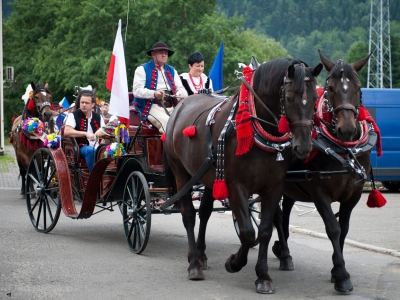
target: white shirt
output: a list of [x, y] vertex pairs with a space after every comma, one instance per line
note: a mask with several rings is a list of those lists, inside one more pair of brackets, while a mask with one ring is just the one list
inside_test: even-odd
[[[138, 66], [135, 71], [133, 83], [133, 93], [135, 97], [147, 99], [150, 98], [154, 98], [154, 94], [155, 90], [145, 88], [146, 84], [146, 75], [145, 70], [143, 66]], [[161, 71], [157, 70], [158, 74], [157, 83], [157, 90], [172, 90], [168, 83], [167, 77], [166, 76], [164, 67], [161, 67]], [[186, 97], [187, 95], [186, 89], [183, 86], [179, 76], [176, 70], [174, 72], [174, 81], [176, 88], [176, 95]]]
[[[66, 126], [70, 126], [75, 129], [76, 125], [76, 121], [74, 116], [73, 113], [69, 113], [66, 119], [65, 124]], [[90, 125], [92, 118], [92, 113], [90, 117], [88, 120], [87, 132], [92, 133], [94, 133], [91, 126]], [[89, 145], [94, 147], [95, 145], [97, 142], [96, 140], [92, 141], [88, 140], [89, 141]], [[103, 127], [105, 126], [105, 123], [103, 118], [100, 114], [101, 122], [100, 126]], [[97, 147], [98, 145], [98, 144], [96, 145]]]

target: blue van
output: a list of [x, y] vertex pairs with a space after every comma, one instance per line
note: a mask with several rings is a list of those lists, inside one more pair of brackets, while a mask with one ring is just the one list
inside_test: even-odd
[[373, 168], [374, 179], [382, 182], [383, 186], [392, 191], [400, 191], [400, 89], [388, 89], [362, 88], [362, 100], [364, 105], [375, 120], [381, 132], [383, 156], [377, 158], [375, 146], [371, 153], [371, 164]]

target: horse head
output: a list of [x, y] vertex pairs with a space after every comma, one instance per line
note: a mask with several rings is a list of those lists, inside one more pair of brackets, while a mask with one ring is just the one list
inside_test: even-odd
[[52, 113], [51, 109], [52, 101], [52, 97], [50, 92], [48, 89], [48, 82], [44, 86], [40, 85], [36, 85], [31, 81], [31, 86], [33, 91], [31, 94], [26, 106], [28, 115], [33, 117], [37, 117], [45, 122], [49, 122], [52, 118]]
[[315, 77], [319, 75], [323, 67], [321, 63], [314, 67], [308, 67], [301, 63], [290, 64], [285, 75], [281, 90], [281, 96], [280, 100], [281, 104], [281, 114], [286, 117], [292, 136], [292, 148], [295, 155], [302, 159], [307, 158], [312, 150], [311, 135], [312, 125], [312, 121], [315, 103], [317, 99], [316, 85], [317, 83]]
[[325, 97], [327, 101], [328, 108], [332, 113], [332, 125], [337, 136], [337, 138], [344, 142], [352, 141], [356, 137], [357, 129], [357, 119], [359, 112], [359, 108], [361, 104], [361, 84], [358, 78], [358, 73], [368, 62], [370, 55], [367, 56], [355, 63], [350, 64], [341, 59], [334, 63], [332, 62], [318, 50], [319, 51], [320, 59], [328, 73], [326, 79], [324, 90]]

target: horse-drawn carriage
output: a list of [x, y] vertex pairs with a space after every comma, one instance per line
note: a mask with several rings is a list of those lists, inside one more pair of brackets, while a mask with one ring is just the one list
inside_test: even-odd
[[[130, 110], [130, 142], [124, 144], [126, 155], [105, 158], [104, 153], [109, 145], [108, 141], [116, 138], [112, 136], [103, 137], [107, 143], [99, 144], [96, 150], [94, 169], [89, 173], [85, 160], [81, 157], [79, 147], [75, 138], [65, 137], [61, 133], [61, 146], [56, 148], [40, 148], [33, 155], [28, 168], [26, 185], [35, 187], [26, 193], [26, 200], [29, 216], [36, 230], [47, 233], [51, 231], [56, 225], [62, 209], [66, 216], [73, 219], [86, 219], [105, 210], [112, 212], [117, 205], [123, 217], [123, 224], [128, 244], [132, 251], [138, 254], [144, 250], [149, 239], [151, 224], [151, 214], [164, 214], [179, 213], [181, 209], [177, 206], [160, 210], [160, 199], [170, 198], [171, 190], [168, 185], [163, 163], [163, 145], [160, 132], [147, 121], [141, 121], [135, 109], [131, 105]], [[202, 186], [196, 184], [193, 189], [197, 193], [195, 199], [200, 199]], [[215, 209], [219, 211], [229, 210], [229, 202], [222, 201], [223, 205]], [[249, 207], [257, 213], [251, 201]], [[254, 223], [258, 224], [258, 219], [254, 217]]]
[[[304, 162], [312, 150], [312, 143], [321, 151], [337, 160], [333, 165], [321, 158], [324, 170], [296, 170], [291, 177], [293, 181], [318, 179], [318, 184], [310, 184], [311, 193], [319, 189], [320, 180], [334, 173], [352, 177], [346, 186], [339, 186], [345, 195], [357, 180], [364, 182], [369, 174], [369, 152], [376, 142], [367, 137], [376, 128], [357, 121], [360, 108], [359, 82], [353, 75], [367, 63], [368, 57], [353, 65], [345, 64], [327, 82], [322, 106], [332, 119], [326, 122], [322, 111], [313, 115], [317, 96], [315, 78], [322, 69], [322, 63], [311, 69], [301, 62], [281, 59], [271, 61], [244, 72], [240, 94], [229, 99], [217, 98], [206, 95], [189, 96], [177, 106], [169, 121], [165, 144], [160, 138], [161, 134], [148, 123], [140, 121], [135, 111], [131, 107], [131, 141], [123, 145], [127, 153], [123, 156], [103, 158], [107, 144], [99, 145], [96, 154], [96, 164], [90, 174], [80, 156], [79, 148], [73, 138], [62, 138], [61, 148], [42, 148], [36, 151], [29, 165], [26, 186], [35, 185], [34, 191], [28, 191], [26, 197], [29, 215], [37, 231], [50, 232], [56, 224], [62, 208], [67, 217], [78, 219], [88, 218], [97, 212], [119, 208], [123, 217], [123, 225], [128, 243], [133, 252], [140, 253], [145, 249], [150, 234], [151, 214], [180, 212], [188, 235], [188, 278], [192, 280], [204, 279], [203, 270], [207, 269], [205, 234], [207, 223], [213, 208], [214, 199], [229, 198], [219, 210], [232, 210], [241, 245], [237, 253], [229, 256], [225, 264], [226, 270], [231, 273], [240, 271], [247, 263], [247, 254], [256, 241], [260, 243], [258, 260], [256, 266], [256, 292], [261, 293], [274, 293], [275, 289], [268, 273], [267, 255], [273, 224], [278, 228], [276, 213], [283, 193], [289, 193], [285, 181], [294, 155]], [[362, 188], [358, 187], [350, 199], [345, 198], [339, 221], [342, 231], [332, 222], [326, 225], [334, 248], [334, 265], [332, 279], [338, 292], [347, 293], [353, 288], [344, 264], [343, 247], [351, 211], [361, 196]], [[274, 246], [274, 252], [280, 260], [282, 269], [293, 269], [287, 242], [287, 235], [284, 228], [279, 230], [279, 244]], [[320, 200], [309, 195], [308, 201], [314, 201], [326, 222], [335, 218], [328, 201], [342, 201], [335, 196], [319, 194]], [[334, 142], [342, 153], [331, 152], [332, 144], [321, 145], [321, 140], [329, 134], [320, 129], [328, 125], [331, 132], [340, 131]], [[192, 191], [200, 187], [201, 199], [200, 209], [193, 208]], [[197, 241], [194, 232], [196, 211], [199, 211], [200, 223]], [[335, 69], [336, 65], [320, 55], [326, 69]], [[164, 169], [163, 147], [173, 174]], [[337, 94], [348, 93], [346, 97], [329, 97], [334, 90]], [[196, 130], [185, 137], [182, 133], [190, 127]], [[170, 207], [179, 198], [181, 209]], [[76, 208], [74, 199], [81, 200], [80, 211]], [[363, 155], [362, 164], [358, 164], [356, 155]], [[250, 199], [254, 193], [261, 195], [259, 200]], [[260, 201], [261, 209], [254, 209], [255, 201]], [[257, 237], [254, 228], [254, 222], [259, 226]], [[343, 146], [340, 139], [352, 142]], [[167, 199], [165, 203], [159, 205], [159, 199]], [[177, 186], [171, 189], [171, 178]], [[358, 146], [368, 144], [363, 151]], [[304, 195], [307, 188], [301, 188]], [[334, 191], [339, 189], [332, 185]]]

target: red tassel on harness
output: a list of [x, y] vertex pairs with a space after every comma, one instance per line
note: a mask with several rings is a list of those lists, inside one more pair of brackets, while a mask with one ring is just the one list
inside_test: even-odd
[[194, 136], [196, 133], [196, 127], [194, 126], [191, 126], [187, 127], [182, 131], [185, 136], [189, 138], [190, 137]]
[[28, 100], [27, 109], [30, 110], [34, 110], [35, 108], [35, 104], [33, 100], [31, 99]]
[[379, 208], [384, 206], [387, 202], [387, 201], [379, 191], [375, 189], [372, 189], [368, 197], [367, 203], [366, 203], [368, 207], [373, 208]]
[[365, 107], [361, 105], [359, 108], [358, 121], [365, 121], [367, 117], [369, 114], [365, 108]]
[[[237, 114], [235, 118], [236, 128], [237, 142], [238, 142], [236, 154], [238, 156], [242, 155], [250, 151], [251, 147], [253, 146], [254, 138], [253, 134], [254, 130], [252, 123], [251, 118], [249, 107], [249, 91], [246, 85], [242, 82], [240, 93], [239, 103], [240, 103]], [[245, 80], [249, 83], [252, 76], [252, 70], [249, 66], [243, 67], [243, 73]]]
[[214, 199], [218, 200], [222, 200], [226, 198], [228, 198], [229, 194], [228, 189], [226, 183], [224, 179], [217, 179], [214, 181], [213, 190], [213, 195]]
[[161, 141], [164, 142], [165, 142], [166, 138], [166, 134], [164, 133], [163, 133], [160, 138]]
[[281, 117], [279, 121], [278, 130], [279, 133], [284, 134], [289, 133], [290, 131], [290, 127], [288, 122], [285, 116], [283, 115], [281, 115]]

